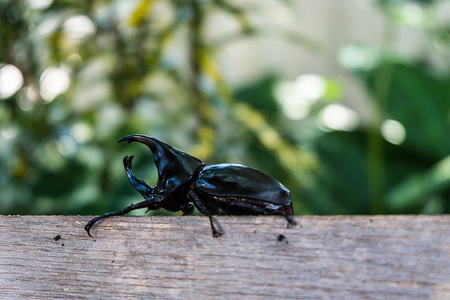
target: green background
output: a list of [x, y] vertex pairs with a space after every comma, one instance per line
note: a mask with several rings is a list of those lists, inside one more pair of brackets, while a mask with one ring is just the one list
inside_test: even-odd
[[[123, 156], [135, 154], [134, 165], [136, 176], [150, 184], [155, 184], [157, 175], [149, 149], [139, 144], [117, 144], [117, 140], [126, 135], [138, 133], [154, 136], [209, 163], [234, 162], [257, 168], [273, 176], [290, 189], [296, 214], [333, 214], [448, 213], [450, 192], [450, 87], [449, 64], [441, 64], [439, 71], [423, 57], [404, 58], [388, 47], [377, 47], [365, 44], [350, 44], [335, 50], [337, 55], [355, 53], [340, 61], [369, 95], [370, 117], [350, 128], [332, 128], [321, 122], [326, 107], [341, 107], [347, 93], [338, 79], [321, 77], [323, 92], [307, 105], [307, 116], [297, 120], [289, 119], [277, 94], [282, 85], [294, 81], [272, 73], [262, 74], [250, 83], [235, 88], [226, 81], [217, 62], [217, 52], [229, 43], [241, 39], [254, 39], [267, 35], [273, 35], [307, 51], [313, 51], [321, 45], [315, 41], [314, 33], [304, 36], [286, 29], [273, 32], [252, 23], [247, 6], [227, 0], [196, 1], [133, 1], [133, 7], [125, 17], [120, 17], [120, 1], [82, 1], [56, 0], [37, 8], [29, 4], [34, 2], [0, 0], [0, 69], [12, 64], [22, 73], [23, 83], [17, 91], [0, 99], [0, 214], [98, 214], [117, 210], [142, 199], [126, 179], [122, 164]], [[426, 28], [427, 37], [436, 47], [435, 51], [448, 62], [450, 57], [450, 24], [435, 22], [432, 8], [435, 1], [374, 1], [378, 8], [392, 24], [390, 29], [408, 25], [398, 12], [400, 8], [411, 5], [423, 13], [424, 21], [413, 26]], [[214, 41], [207, 37], [208, 18], [212, 11], [220, 11], [236, 23], [236, 33]], [[56, 86], [44, 72], [56, 67], [59, 72], [52, 73], [71, 80], [65, 91], [48, 96], [43, 92], [45, 83], [50, 91]], [[93, 25], [91, 31], [77, 32], [65, 22], [75, 16], [86, 16]], [[381, 132], [386, 120], [395, 120], [405, 134], [391, 141]], [[161, 21], [155, 8], [157, 2], [163, 2], [170, 14]], [[178, 62], [170, 52], [181, 48], [182, 57]], [[359, 65], [357, 57], [370, 58], [370, 64]], [[281, 1], [289, 9], [292, 1]]]

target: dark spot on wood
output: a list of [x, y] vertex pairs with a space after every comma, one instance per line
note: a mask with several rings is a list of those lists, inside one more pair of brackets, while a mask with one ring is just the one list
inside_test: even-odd
[[282, 234], [279, 234], [277, 238], [278, 241], [281, 242], [284, 240], [285, 240], [286, 237]]
[[277, 237], [277, 241], [280, 242], [284, 242], [285, 244], [289, 244], [288, 240], [287, 240], [286, 236], [282, 235], [284, 234], [279, 234]]
[[57, 241], [63, 238], [59, 235], [56, 235], [53, 239], [55, 240], [53, 241]]

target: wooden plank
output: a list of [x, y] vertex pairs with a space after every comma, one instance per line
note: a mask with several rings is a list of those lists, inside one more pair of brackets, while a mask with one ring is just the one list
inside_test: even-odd
[[285, 220], [280, 217], [218, 217], [226, 235], [216, 239], [211, 236], [208, 219], [202, 216], [186, 217], [116, 217], [105, 220], [91, 230], [95, 238], [88, 237], [83, 228], [90, 216], [0, 216], [0, 298], [78, 298], [82, 298], [206, 299], [225, 298], [230, 299], [317, 298], [354, 299], [450, 299], [450, 216], [365, 216], [297, 217], [300, 226], [287, 229]]

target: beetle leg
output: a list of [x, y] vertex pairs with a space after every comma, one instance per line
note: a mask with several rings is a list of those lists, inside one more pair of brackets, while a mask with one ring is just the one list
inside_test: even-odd
[[109, 217], [114, 216], [118, 216], [123, 215], [131, 211], [138, 209], [149, 207], [156, 207], [159, 200], [152, 198], [153, 199], [148, 199], [141, 202], [135, 204], [131, 204], [131, 205], [116, 212], [105, 213], [105, 214], [98, 216], [92, 219], [86, 224], [85, 229], [87, 231], [88, 235], [92, 237], [91, 233], [90, 235], [90, 230], [95, 223], [100, 220]]
[[[209, 217], [213, 237], [218, 237], [224, 234], [224, 233], [221, 227], [219, 222], [211, 215], [207, 216]], [[214, 225], [214, 221], [215, 222], [218, 228], [218, 231]]]
[[287, 220], [288, 221], [287, 228], [289, 228], [293, 226], [297, 225], [297, 223], [293, 217], [294, 216], [288, 215], [285, 214], [284, 216]]
[[145, 210], [145, 214], [149, 212], [150, 211], [156, 210], [160, 209], [160, 207], [159, 203], [156, 203], [152, 204], [148, 206], [146, 212]]
[[288, 223], [287, 228], [297, 225], [297, 223], [293, 217], [293, 216], [288, 214], [285, 212], [280, 210], [276, 210], [272, 211], [261, 207], [257, 207], [249, 203], [241, 202], [233, 202], [235, 203], [230, 203], [228, 209], [228, 214], [236, 214], [236, 212], [233, 213], [233, 208], [237, 208], [241, 210], [243, 209], [248, 211], [250, 215], [256, 212], [261, 215], [281, 215], [285, 217]]
[[183, 215], [182, 213], [183, 217], [185, 215], [192, 215], [192, 214], [194, 210], [194, 206], [192, 204], [188, 203], [185, 208], [182, 209]]
[[[203, 204], [197, 195], [191, 190], [187, 193], [190, 199], [193, 203], [196, 208], [203, 214], [209, 217], [212, 233], [213, 237], [218, 237], [224, 234], [224, 233], [219, 223], [212, 215], [209, 211]], [[215, 222], [218, 228], [217, 230], [214, 224]]]

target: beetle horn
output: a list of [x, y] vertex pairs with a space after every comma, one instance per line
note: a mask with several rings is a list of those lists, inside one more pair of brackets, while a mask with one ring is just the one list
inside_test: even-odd
[[158, 172], [158, 180], [157, 185], [160, 190], [164, 190], [168, 192], [173, 191], [178, 186], [190, 178], [198, 167], [204, 164], [202, 161], [157, 139], [143, 135], [128, 135], [117, 142], [121, 142], [127, 141], [129, 143], [136, 141], [144, 144], [148, 146], [152, 152]]
[[133, 187], [147, 200], [148, 199], [153, 198], [156, 193], [156, 188], [148, 186], [143, 180], [140, 180], [136, 178], [132, 169], [132, 160], [134, 156], [133, 155], [131, 156], [125, 156], [123, 160], [123, 162], [126, 172], [128, 178]]

